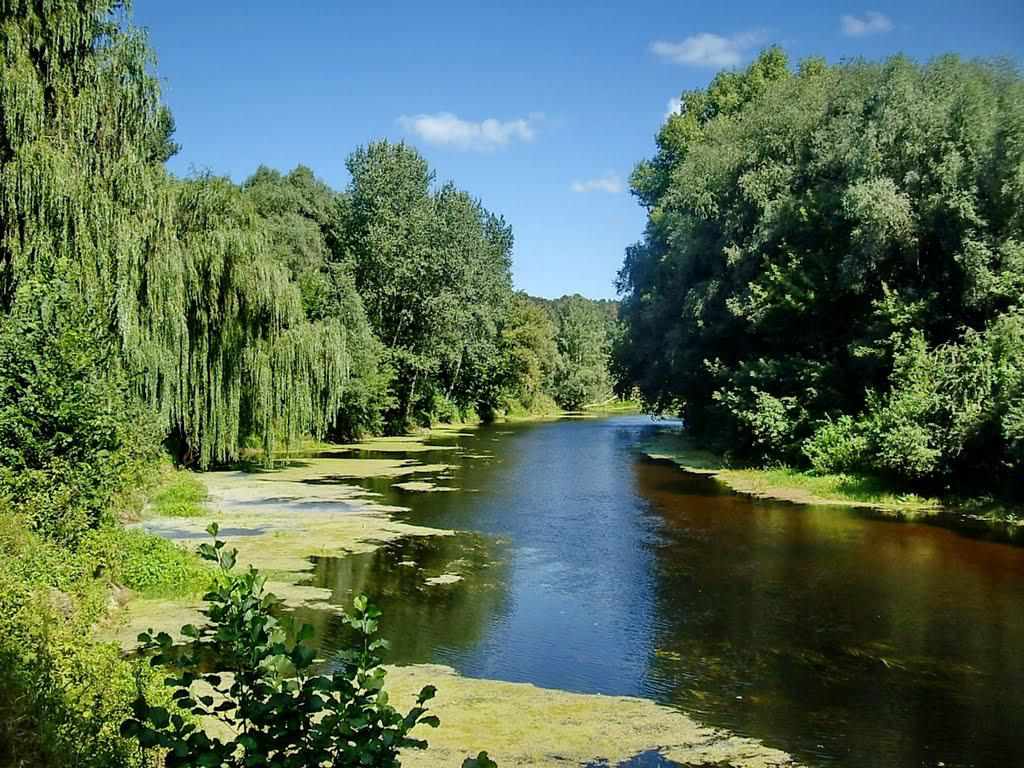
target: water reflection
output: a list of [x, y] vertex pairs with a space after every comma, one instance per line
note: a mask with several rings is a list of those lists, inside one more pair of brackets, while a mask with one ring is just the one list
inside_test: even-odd
[[[835, 508], [807, 508], [751, 500], [725, 492], [715, 483], [642, 458], [636, 448], [657, 426], [640, 417], [492, 429], [457, 437], [459, 451], [416, 453], [416, 460], [454, 465], [443, 482], [462, 491], [418, 495], [397, 493], [389, 479], [363, 481], [387, 503], [411, 506], [408, 521], [477, 534], [405, 540], [368, 555], [318, 562], [313, 583], [332, 589], [335, 602], [348, 604], [354, 592], [366, 591], [382, 606], [395, 660], [447, 663], [466, 674], [578, 691], [647, 696], [700, 715], [706, 722], [761, 739], [813, 763], [852, 766], [1000, 766], [1024, 764], [1024, 696], [1024, 550], [928, 525], [894, 523]], [[307, 611], [333, 645], [343, 642], [336, 617]], [[431, 586], [426, 580], [444, 573], [459, 573], [462, 582]]]
[[[454, 652], [475, 646], [496, 616], [506, 611], [506, 564], [503, 544], [471, 533], [453, 536], [411, 537], [386, 544], [376, 551], [339, 558], [313, 558], [315, 567], [309, 584], [331, 590], [330, 602], [349, 608], [355, 595], [367, 593], [386, 618], [382, 625], [382, 637], [389, 642], [388, 662], [398, 664], [431, 661], [446, 664]], [[338, 616], [328, 612], [306, 608], [292, 612], [298, 622], [313, 624], [318, 638], [323, 638], [320, 655], [327, 659], [347, 644], [349, 636]]]
[[635, 466], [637, 483], [667, 525], [658, 550], [658, 649], [652, 656], [652, 690], [661, 697], [746, 733], [780, 734], [818, 762], [851, 765], [1021, 765], [1024, 755], [1012, 734], [1024, 724], [1020, 692], [1006, 686], [1006, 680], [1024, 681], [1024, 560], [1020, 549], [974, 540], [931, 526], [882, 522], [832, 508], [795, 508], [720, 494], [709, 481], [671, 479], [658, 467], [640, 462]]

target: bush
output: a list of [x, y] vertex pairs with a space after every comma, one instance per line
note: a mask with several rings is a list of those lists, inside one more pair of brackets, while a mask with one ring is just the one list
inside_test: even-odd
[[150, 597], [191, 595], [201, 593], [209, 583], [210, 570], [202, 564], [194, 554], [161, 537], [118, 526], [108, 526], [85, 535], [81, 543], [81, 555], [112, 581]]
[[13, 308], [0, 325], [0, 496], [6, 496], [31, 527], [49, 537], [73, 545], [88, 530], [113, 517], [152, 468], [158, 454], [159, 439], [151, 414], [139, 405], [128, 390], [126, 375], [118, 369], [116, 348], [99, 321], [62, 294], [71, 290], [58, 284], [45, 287], [29, 281], [19, 288]]
[[863, 468], [868, 450], [868, 442], [861, 426], [848, 415], [842, 415], [836, 421], [828, 420], [817, 429], [813, 436], [804, 441], [802, 449], [814, 472], [820, 475], [855, 472]]
[[434, 393], [432, 401], [431, 412], [432, 418], [437, 421], [443, 423], [455, 423], [461, 420], [461, 414], [457, 404], [441, 393]]
[[116, 727], [127, 715], [140, 687], [156, 702], [168, 699], [156, 672], [140, 661], [127, 660], [115, 645], [92, 640], [92, 625], [104, 616], [109, 597], [107, 581], [92, 578], [96, 566], [87, 553], [71, 551], [28, 530], [23, 519], [0, 508], [0, 741], [6, 749], [4, 759], [17, 766], [46, 766], [50, 768], [142, 768], [144, 762], [136, 745], [120, 736]]
[[[155, 651], [152, 666], [172, 665], [177, 672], [167, 679], [178, 713], [153, 703], [143, 690], [133, 706], [133, 717], [124, 720], [120, 732], [136, 740], [144, 750], [163, 750], [167, 768], [275, 765], [284, 768], [309, 768], [328, 765], [397, 766], [401, 748], [426, 748], [426, 742], [408, 736], [418, 723], [437, 727], [438, 721], [423, 705], [435, 695], [431, 685], [421, 690], [415, 707], [403, 715], [390, 705], [383, 689], [385, 674], [378, 651], [386, 645], [375, 637], [380, 613], [362, 596], [356, 598], [354, 614], [343, 618], [358, 636], [352, 650], [339, 655], [339, 666], [330, 676], [312, 673], [315, 652], [307, 643], [314, 631], [305, 624], [289, 642], [287, 629], [271, 613], [276, 599], [265, 591], [265, 578], [252, 568], [241, 574], [234, 572], [236, 553], [217, 540], [200, 546], [200, 554], [219, 568], [218, 577], [206, 596], [209, 627], [184, 626], [181, 633], [194, 640], [185, 654], [174, 653], [170, 635], [145, 633], [139, 636], [144, 651]], [[208, 735], [186, 719], [188, 714], [222, 720], [235, 735], [226, 741]], [[218, 529], [214, 523], [209, 530], [214, 537]]]

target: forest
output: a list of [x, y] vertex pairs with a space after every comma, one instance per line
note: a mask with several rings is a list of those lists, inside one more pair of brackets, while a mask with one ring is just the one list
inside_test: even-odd
[[922, 66], [900, 56], [880, 63], [853, 61], [834, 65], [808, 58], [794, 68], [780, 49], [767, 49], [745, 70], [719, 73], [706, 89], [683, 93], [681, 110], [666, 121], [657, 137], [657, 154], [637, 166], [631, 179], [634, 194], [648, 212], [644, 238], [629, 249], [619, 276], [623, 325], [613, 359], [620, 391], [638, 390], [650, 408], [681, 414], [689, 432], [714, 449], [757, 464], [803, 466], [819, 473], [869, 473], [900, 487], [941, 494], [1020, 495], [1024, 462], [1024, 82], [1014, 64], [942, 57]]

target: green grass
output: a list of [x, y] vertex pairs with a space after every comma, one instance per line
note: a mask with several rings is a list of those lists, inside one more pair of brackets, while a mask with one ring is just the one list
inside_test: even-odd
[[623, 400], [616, 398], [604, 402], [589, 404], [583, 406], [583, 411], [588, 413], [605, 414], [630, 413], [641, 413], [643, 409], [642, 404], [636, 400]]
[[685, 435], [678, 432], [665, 432], [643, 447], [644, 452], [653, 458], [670, 460], [686, 470], [711, 475], [734, 491], [754, 496], [810, 504], [832, 504], [868, 507], [905, 514], [922, 513], [940, 508], [939, 500], [904, 492], [875, 477], [853, 474], [815, 475], [808, 471], [786, 467], [763, 468], [738, 465], [710, 451], [701, 448]]
[[78, 555], [87, 559], [96, 571], [104, 574], [113, 582], [133, 590], [148, 598], [186, 598], [202, 594], [210, 586], [212, 571], [196, 554], [158, 536], [135, 529], [126, 529], [119, 526], [110, 526], [92, 532], [83, 540]]
[[806, 471], [785, 467], [768, 469], [755, 468], [723, 470], [717, 477], [735, 490], [807, 503], [829, 503], [858, 505], [893, 511], [912, 512], [939, 508], [940, 502], [936, 499], [924, 497], [911, 493], [903, 493], [889, 486], [879, 478], [853, 474], [815, 475]]
[[154, 515], [170, 517], [196, 517], [209, 514], [203, 505], [207, 497], [206, 486], [189, 471], [172, 470], [159, 485], [149, 500], [149, 509]]

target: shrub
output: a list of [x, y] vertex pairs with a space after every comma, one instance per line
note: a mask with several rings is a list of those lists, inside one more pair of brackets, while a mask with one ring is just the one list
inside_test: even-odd
[[56, 768], [143, 768], [143, 759], [136, 744], [119, 736], [117, 726], [127, 715], [140, 687], [156, 702], [169, 700], [154, 671], [140, 661], [127, 660], [115, 645], [92, 640], [92, 625], [105, 614], [108, 598], [107, 581], [92, 578], [95, 565], [88, 554], [67, 549], [27, 529], [22, 518], [0, 508], [0, 741], [5, 747], [4, 759], [14, 765]]
[[821, 475], [854, 472], [863, 467], [868, 449], [868, 442], [861, 426], [848, 415], [842, 415], [836, 421], [829, 420], [822, 424], [811, 437], [804, 441], [802, 449], [814, 472]]
[[[426, 748], [426, 742], [408, 736], [418, 723], [437, 727], [438, 721], [424, 706], [435, 694], [431, 685], [421, 690], [415, 707], [403, 715], [390, 705], [383, 689], [385, 674], [378, 652], [386, 645], [375, 637], [380, 613], [362, 596], [356, 598], [354, 613], [344, 619], [358, 636], [352, 650], [339, 655], [339, 665], [332, 674], [313, 674], [314, 651], [308, 644], [313, 628], [305, 624], [290, 642], [288, 628], [271, 614], [276, 599], [265, 591], [265, 578], [251, 567], [243, 574], [234, 571], [236, 553], [217, 541], [200, 545], [200, 555], [217, 566], [219, 576], [206, 596], [208, 627], [183, 626], [182, 634], [193, 639], [190, 650], [175, 654], [169, 634], [142, 633], [139, 638], [144, 651], [157, 651], [152, 657], [153, 666], [172, 665], [177, 672], [167, 679], [178, 712], [153, 704], [142, 690], [120, 732], [137, 740], [141, 748], [165, 750], [167, 768], [273, 765], [285, 768], [308, 768], [331, 765], [397, 766], [400, 748]], [[186, 714], [216, 718], [228, 725], [234, 736], [226, 741], [208, 735], [186, 719]], [[215, 523], [208, 530], [215, 537], [218, 529]]]
[[456, 403], [441, 393], [437, 392], [433, 395], [431, 410], [432, 417], [437, 421], [443, 423], [454, 423], [460, 420], [462, 415]]
[[209, 583], [210, 569], [204, 566], [193, 553], [185, 550], [166, 539], [137, 530], [112, 525], [89, 533], [82, 540], [80, 552], [112, 581], [151, 597], [200, 594]]
[[72, 292], [66, 287], [28, 282], [20, 287], [11, 311], [0, 324], [0, 492], [36, 531], [72, 546], [88, 530], [113, 517], [126, 495], [149, 473], [158, 453], [159, 441], [152, 416], [129, 394], [126, 376], [118, 369], [116, 347], [98, 320], [64, 295]]

